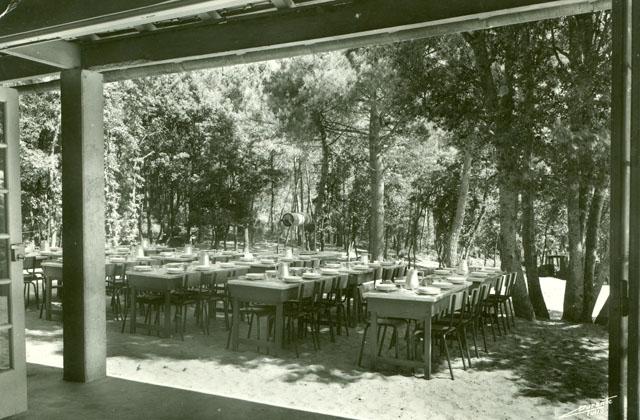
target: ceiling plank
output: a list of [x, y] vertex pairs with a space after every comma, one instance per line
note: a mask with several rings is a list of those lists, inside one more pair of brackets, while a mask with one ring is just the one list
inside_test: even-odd
[[67, 69], [76, 68], [81, 66], [81, 51], [79, 45], [67, 41], [57, 40], [11, 48], [1, 51], [6, 54], [17, 57], [62, 69]]
[[332, 5], [299, 7], [285, 11], [257, 16], [250, 19], [229, 20], [224, 25], [208, 24], [204, 23], [184, 28], [179, 28], [102, 41], [88, 46], [83, 51], [83, 64], [89, 68], [105, 70], [202, 59], [234, 54], [245, 54], [263, 50], [270, 50], [327, 43], [332, 43], [335, 49], [346, 48], [355, 41], [366, 38], [373, 44], [378, 39], [408, 40], [427, 36], [431, 33], [457, 32], [556, 17], [570, 14], [585, 13], [610, 7], [610, 0], [566, 0], [542, 2], [538, 0], [486, 0], [481, 2], [464, 0], [450, 0], [446, 2], [427, 2], [423, 0], [367, 0], [369, 1]]
[[16, 9], [1, 18], [0, 25], [0, 49], [46, 40], [75, 38], [97, 33], [130, 28], [148, 23], [194, 15], [215, 10], [242, 6], [250, 3], [250, 0], [88, 0], [22, 0]]
[[286, 9], [290, 8], [295, 7], [295, 4], [293, 0], [271, 0], [271, 3], [279, 9]]

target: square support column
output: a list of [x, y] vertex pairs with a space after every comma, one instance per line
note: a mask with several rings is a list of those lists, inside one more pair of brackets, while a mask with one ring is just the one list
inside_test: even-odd
[[103, 82], [101, 74], [79, 69], [72, 69], [61, 72], [61, 109], [63, 226], [62, 230], [64, 259], [63, 274], [63, 336], [64, 380], [77, 382], [89, 382], [106, 376], [106, 327], [105, 284], [105, 228], [103, 103]]

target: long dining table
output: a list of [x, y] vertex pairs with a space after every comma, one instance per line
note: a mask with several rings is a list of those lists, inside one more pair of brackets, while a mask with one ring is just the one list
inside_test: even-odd
[[[160, 331], [162, 337], [169, 337], [171, 333], [171, 293], [182, 288], [195, 288], [200, 286], [204, 283], [208, 283], [221, 281], [226, 282], [230, 278], [246, 274], [249, 269], [245, 267], [212, 265], [208, 266], [188, 266], [184, 272], [170, 272], [165, 268], [154, 268], [148, 271], [141, 271], [130, 269], [126, 271], [127, 279], [129, 285], [131, 298], [130, 315], [130, 332], [135, 334], [137, 326], [154, 329], [155, 327], [137, 323], [137, 309], [136, 298], [139, 291], [147, 291], [163, 294], [163, 321]], [[215, 273], [225, 273], [217, 279]]]
[[[323, 289], [327, 291], [334, 279], [340, 278], [339, 288], [346, 288], [348, 277], [344, 274], [322, 274], [316, 278], [301, 278], [300, 282], [288, 283], [278, 279], [262, 280], [242, 278], [228, 281], [229, 293], [233, 303], [233, 310], [231, 340], [231, 348], [237, 351], [240, 343], [250, 344], [254, 346], [272, 349], [276, 351], [283, 348], [284, 317], [284, 304], [288, 301], [297, 299], [299, 287], [303, 283], [323, 282]], [[275, 306], [275, 332], [274, 341], [252, 339], [239, 337], [239, 325], [240, 321], [239, 310], [241, 304], [250, 302]], [[313, 288], [304, 288], [303, 292], [309, 294]]]
[[468, 277], [466, 282], [441, 291], [439, 295], [421, 295], [412, 290], [401, 288], [392, 292], [383, 292], [375, 290], [365, 293], [364, 297], [367, 301], [367, 306], [370, 316], [369, 322], [371, 326], [370, 337], [378, 337], [378, 318], [396, 318], [414, 320], [424, 325], [424, 347], [422, 363], [412, 360], [390, 358], [382, 355], [378, 356], [377, 340], [371, 339], [368, 343], [368, 355], [371, 368], [375, 369], [377, 363], [381, 361], [391, 364], [409, 367], [423, 367], [426, 379], [431, 379], [431, 326], [432, 318], [448, 308], [451, 296], [470, 288], [479, 287], [483, 284], [492, 286], [501, 274], [497, 273], [482, 277]]

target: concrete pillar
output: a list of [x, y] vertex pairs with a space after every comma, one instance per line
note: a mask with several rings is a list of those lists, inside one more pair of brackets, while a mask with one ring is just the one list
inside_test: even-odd
[[105, 237], [104, 217], [105, 209], [104, 186], [103, 83], [101, 74], [79, 69], [72, 69], [61, 72], [61, 121], [62, 155], [63, 247], [64, 259], [63, 276], [64, 282], [63, 305], [64, 377], [66, 381], [89, 382], [106, 376], [105, 257], [104, 251]]

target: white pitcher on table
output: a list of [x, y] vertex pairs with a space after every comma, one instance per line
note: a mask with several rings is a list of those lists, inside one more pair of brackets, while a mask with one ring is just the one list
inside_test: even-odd
[[281, 279], [289, 275], [288, 267], [288, 263], [284, 262], [281, 262], [277, 264], [277, 277]]

